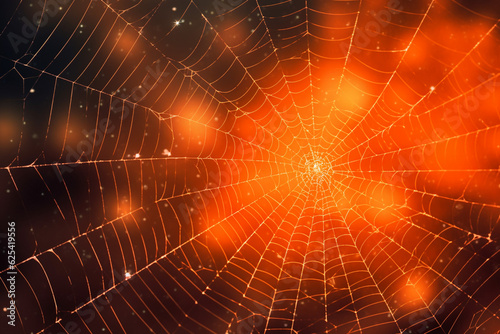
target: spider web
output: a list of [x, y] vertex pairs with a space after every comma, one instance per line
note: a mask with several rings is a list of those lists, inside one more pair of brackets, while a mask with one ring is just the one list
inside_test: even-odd
[[[496, 1], [436, 0], [417, 1], [235, 0], [202, 1], [20, 0], [3, 3], [1, 39], [1, 146], [2, 218], [16, 223], [16, 328], [2, 320], [2, 332], [39, 333], [273, 333], [494, 333], [500, 331], [500, 115], [498, 98], [500, 81], [500, 11]], [[3, 263], [0, 278], [7, 293], [8, 264]], [[1, 294], [2, 307], [9, 305], [6, 292]]]

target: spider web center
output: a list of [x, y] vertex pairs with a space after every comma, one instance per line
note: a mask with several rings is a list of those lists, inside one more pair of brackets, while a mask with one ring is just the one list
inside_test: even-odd
[[316, 154], [312, 153], [302, 157], [302, 158], [299, 164], [301, 167], [300, 173], [301, 172], [302, 179], [306, 184], [314, 186], [318, 186], [327, 187], [331, 184], [334, 171], [332, 167], [331, 161], [329, 157], [325, 155], [321, 154]]

